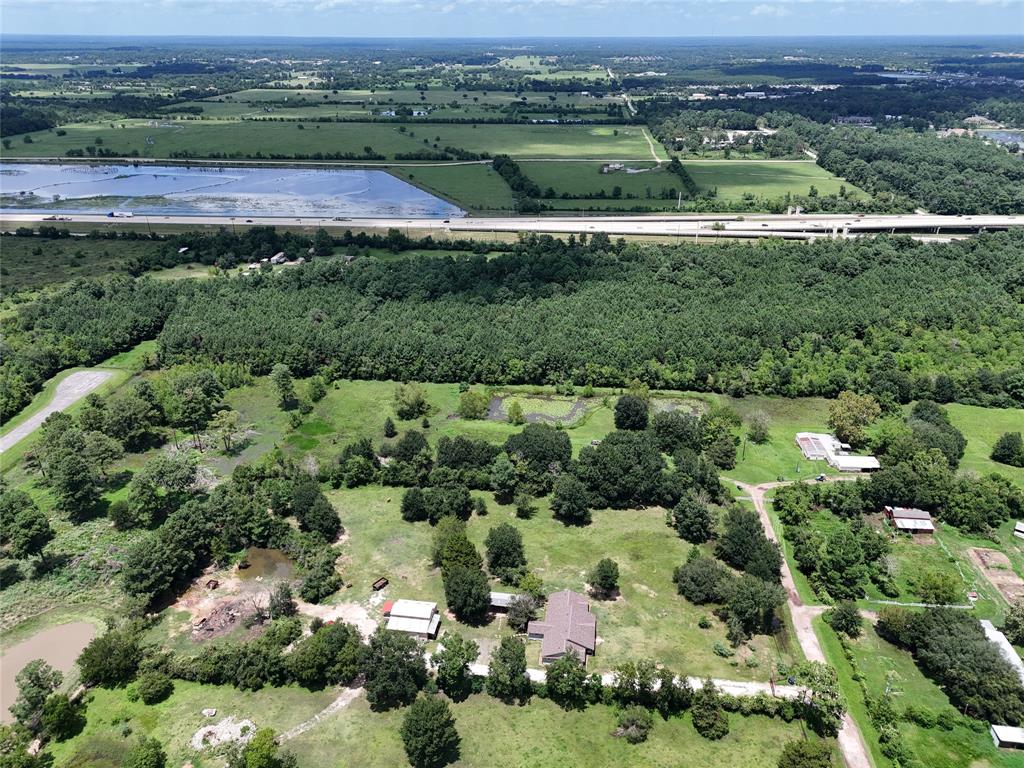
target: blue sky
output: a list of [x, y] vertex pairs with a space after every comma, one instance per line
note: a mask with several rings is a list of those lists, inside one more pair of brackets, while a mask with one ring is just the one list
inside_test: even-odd
[[943, 35], [1024, 34], [1024, 0], [657, 0], [0, 0], [0, 21], [6, 33], [198, 35], [402, 36], [467, 37], [492, 36], [648, 36]]

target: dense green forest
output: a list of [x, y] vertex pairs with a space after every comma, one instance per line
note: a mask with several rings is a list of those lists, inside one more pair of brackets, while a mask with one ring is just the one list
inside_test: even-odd
[[335, 378], [623, 385], [637, 378], [653, 387], [786, 395], [834, 395], [845, 388], [871, 392], [890, 403], [922, 398], [1000, 406], [1024, 405], [1024, 235], [1000, 232], [950, 244], [922, 244], [903, 238], [789, 244], [777, 241], [710, 246], [617, 244], [600, 235], [585, 243], [525, 235], [511, 252], [489, 259], [481, 255], [316, 261], [306, 268], [242, 278], [162, 283], [121, 277], [103, 281], [82, 281], [19, 309], [16, 319], [6, 321], [3, 372], [4, 415], [10, 415], [57, 368], [97, 361], [147, 338], [157, 337], [163, 364], [199, 360], [240, 363], [259, 374], [284, 361], [300, 376], [322, 370]]

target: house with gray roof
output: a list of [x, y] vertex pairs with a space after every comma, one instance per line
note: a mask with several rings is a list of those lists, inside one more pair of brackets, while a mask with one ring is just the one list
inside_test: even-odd
[[585, 665], [588, 655], [593, 655], [596, 647], [596, 617], [590, 613], [588, 600], [580, 594], [567, 589], [549, 596], [544, 621], [530, 621], [527, 630], [529, 639], [541, 641], [540, 655], [542, 663], [550, 663], [570, 653], [575, 654]]

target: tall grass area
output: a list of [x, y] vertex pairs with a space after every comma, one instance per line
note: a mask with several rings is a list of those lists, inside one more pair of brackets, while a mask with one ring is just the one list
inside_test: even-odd
[[489, 165], [473, 164], [472, 165], [399, 167], [391, 168], [390, 173], [435, 195], [446, 199], [467, 210], [511, 212], [515, 209], [515, 201], [511, 190], [503, 179]]
[[782, 162], [746, 160], [711, 161], [687, 160], [683, 164], [703, 193], [717, 190], [717, 198], [724, 201], [740, 200], [746, 194], [767, 198], [781, 198], [787, 194], [806, 195], [812, 185], [823, 195], [838, 194], [840, 186], [845, 186], [848, 194], [864, 194], [861, 190], [816, 165], [812, 160], [805, 161]]

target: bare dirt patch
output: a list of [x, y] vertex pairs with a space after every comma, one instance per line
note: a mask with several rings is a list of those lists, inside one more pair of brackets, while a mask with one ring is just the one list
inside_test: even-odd
[[377, 621], [370, 616], [365, 606], [361, 604], [352, 602], [330, 605], [318, 605], [296, 600], [299, 610], [302, 615], [321, 618], [324, 622], [342, 621], [355, 626], [364, 637], [368, 638], [377, 629]]
[[1015, 572], [1009, 559], [1005, 554], [996, 550], [981, 548], [970, 548], [969, 554], [972, 561], [993, 586], [998, 590], [1010, 604], [1024, 597], [1024, 580]]

